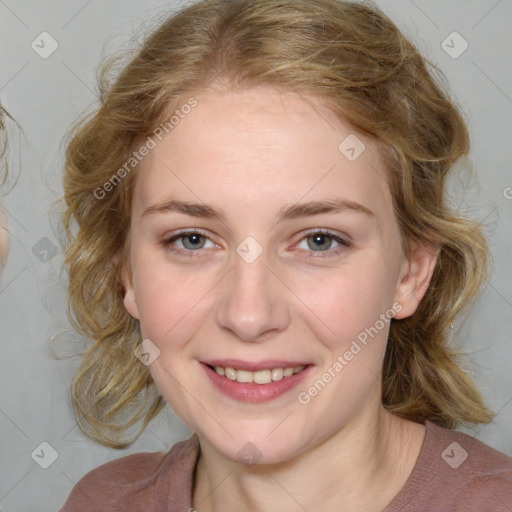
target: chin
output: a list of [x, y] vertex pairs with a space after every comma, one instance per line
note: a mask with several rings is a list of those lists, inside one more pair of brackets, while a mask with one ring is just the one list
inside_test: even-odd
[[212, 437], [203, 433], [198, 434], [200, 439], [206, 439], [208, 443], [214, 447], [216, 451], [224, 457], [235, 462], [243, 463], [249, 466], [279, 464], [287, 462], [301, 453], [305, 448], [300, 441], [294, 438], [291, 432], [284, 430], [280, 433], [274, 432], [269, 435], [268, 432], [273, 429], [263, 428], [256, 429], [252, 434], [249, 429], [239, 428], [237, 432], [227, 427], [232, 436], [222, 434]]

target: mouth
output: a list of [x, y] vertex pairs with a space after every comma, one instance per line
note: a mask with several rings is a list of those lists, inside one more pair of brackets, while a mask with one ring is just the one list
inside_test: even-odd
[[210, 369], [216, 372], [220, 376], [224, 377], [232, 381], [236, 381], [240, 383], [251, 383], [259, 385], [268, 384], [272, 382], [278, 382], [284, 378], [288, 378], [302, 371], [307, 365], [303, 365], [282, 367], [278, 367], [270, 369], [262, 369], [254, 371], [239, 369], [227, 366], [226, 367], [218, 365], [208, 365]]
[[301, 363], [277, 361], [258, 364], [224, 360], [218, 361], [201, 362], [201, 365], [216, 389], [229, 397], [239, 401], [257, 403], [274, 399], [288, 392], [304, 379], [314, 365], [307, 363]]

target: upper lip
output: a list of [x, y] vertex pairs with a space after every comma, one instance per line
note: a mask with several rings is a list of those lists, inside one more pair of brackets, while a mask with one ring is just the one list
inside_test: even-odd
[[252, 362], [232, 359], [216, 359], [214, 360], [202, 361], [203, 363], [214, 367], [219, 366], [225, 368], [229, 367], [239, 370], [251, 371], [268, 370], [276, 368], [286, 368], [302, 366], [306, 366], [311, 363], [294, 361], [276, 360], [268, 360], [256, 362]]

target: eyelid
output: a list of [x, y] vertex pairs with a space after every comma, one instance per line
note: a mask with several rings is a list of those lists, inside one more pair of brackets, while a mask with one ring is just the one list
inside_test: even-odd
[[[209, 233], [204, 230], [200, 228], [186, 228], [184, 229], [173, 232], [169, 235], [165, 235], [159, 243], [165, 247], [173, 252], [180, 253], [186, 253], [188, 254], [201, 252], [201, 249], [193, 250], [175, 249], [172, 244], [174, 242], [187, 235], [194, 234], [198, 234], [209, 240], [211, 242], [216, 245], [220, 245], [214, 241]], [[195, 255], [198, 256], [199, 254]]]
[[348, 244], [352, 242], [349, 236], [343, 233], [338, 232], [327, 228], [313, 228], [301, 233], [301, 240], [306, 237], [315, 234], [324, 234], [328, 235], [333, 238], [338, 238], [343, 240], [343, 241]]
[[164, 235], [163, 240], [167, 240], [188, 234], [191, 234], [196, 233], [210, 239], [210, 233], [200, 228], [197, 228], [193, 227], [191, 228], [184, 228], [180, 230], [174, 231], [169, 235]]

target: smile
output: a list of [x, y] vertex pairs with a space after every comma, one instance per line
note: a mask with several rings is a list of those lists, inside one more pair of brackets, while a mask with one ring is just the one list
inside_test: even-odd
[[314, 368], [313, 364], [290, 365], [283, 362], [268, 362], [264, 364], [250, 364], [237, 361], [209, 361], [208, 363], [202, 362], [201, 366], [216, 390], [232, 399], [243, 402], [256, 403], [265, 402], [279, 397], [295, 388]]
[[279, 381], [284, 378], [288, 378], [304, 369], [305, 365], [300, 366], [281, 368], [266, 369], [257, 371], [250, 371], [237, 369], [229, 367], [215, 366], [213, 368], [218, 375], [223, 376], [232, 381], [236, 381], [240, 383], [252, 383], [261, 385]]

